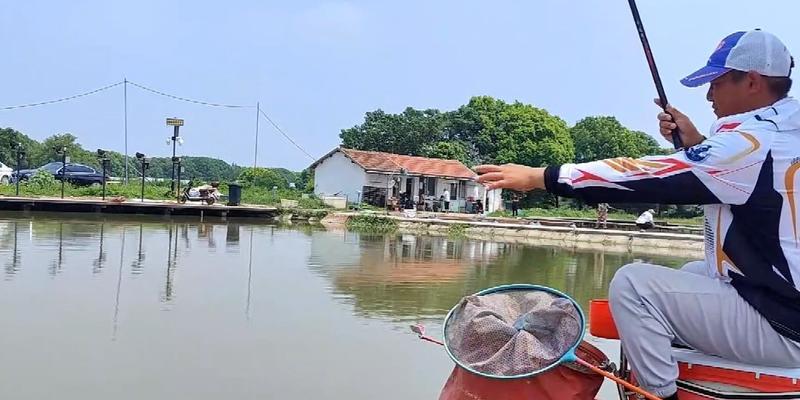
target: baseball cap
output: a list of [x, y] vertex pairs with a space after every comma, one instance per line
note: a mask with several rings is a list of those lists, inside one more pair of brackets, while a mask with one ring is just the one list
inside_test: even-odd
[[785, 45], [773, 34], [757, 29], [756, 30], [735, 32], [724, 38], [710, 56], [706, 65], [681, 80], [682, 84], [689, 87], [697, 87], [710, 82], [730, 70], [737, 70], [746, 72], [753, 71], [765, 76], [776, 77], [789, 77], [794, 63], [793, 59]]

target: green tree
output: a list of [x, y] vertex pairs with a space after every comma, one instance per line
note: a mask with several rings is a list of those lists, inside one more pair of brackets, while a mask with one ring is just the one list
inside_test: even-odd
[[[0, 161], [12, 168], [16, 168], [16, 162], [17, 158], [16, 154], [17, 150], [17, 145], [21, 144], [26, 154], [26, 159], [29, 159], [31, 154], [39, 152], [39, 143], [22, 133], [11, 128], [2, 128], [0, 131]], [[28, 167], [32, 163], [23, 161], [22, 167]]]
[[29, 160], [33, 166], [39, 166], [52, 161], [60, 161], [61, 157], [58, 153], [60, 149], [65, 148], [68, 156], [71, 162], [84, 164], [95, 168], [99, 167], [98, 159], [95, 153], [85, 150], [77, 141], [77, 137], [70, 133], [56, 134], [45, 139], [31, 154]]
[[447, 159], [453, 159], [458, 160], [467, 165], [473, 165], [474, 162], [468, 153], [468, 146], [462, 142], [458, 141], [440, 141], [426, 146], [422, 148], [422, 156], [434, 158]]
[[297, 189], [307, 193], [313, 193], [314, 189], [314, 179], [313, 170], [307, 168], [300, 172], [298, 176], [298, 180], [296, 185]]
[[238, 179], [244, 186], [257, 186], [269, 189], [276, 187], [280, 189], [284, 189], [289, 187], [287, 180], [277, 172], [271, 169], [265, 168], [256, 168], [248, 167], [242, 169]]
[[361, 150], [380, 151], [408, 155], [421, 155], [425, 146], [437, 142], [443, 138], [445, 116], [436, 109], [418, 110], [408, 107], [400, 114], [389, 114], [379, 110], [366, 113], [364, 123], [341, 131], [340, 137], [344, 147]]
[[675, 151], [673, 149], [663, 148], [659, 145], [655, 138], [641, 131], [631, 131], [634, 136], [634, 141], [636, 144], [636, 148], [640, 156], [670, 154]]
[[416, 110], [408, 107], [402, 114], [388, 114], [381, 110], [366, 113], [364, 123], [342, 131], [340, 135], [344, 147], [363, 150], [384, 151], [393, 153], [457, 159], [469, 165], [486, 162], [501, 163], [516, 163], [534, 166], [572, 161], [574, 150], [568, 128], [565, 122], [541, 109], [518, 102], [509, 103], [487, 96], [481, 96], [470, 99], [469, 103], [452, 112], [441, 113], [437, 110]]
[[471, 98], [469, 103], [450, 115], [447, 136], [451, 139], [457, 139], [471, 144], [473, 152], [477, 155], [477, 162], [486, 163], [514, 163], [532, 166], [564, 163], [572, 160], [574, 153], [573, 143], [566, 123], [561, 119], [550, 114], [546, 111], [520, 102], [509, 103], [487, 96], [480, 96]]
[[297, 187], [297, 185], [299, 178], [299, 173], [283, 168], [268, 168], [279, 174], [285, 180], [289, 183], [295, 183]]
[[642, 132], [629, 130], [613, 117], [609, 116], [595, 116], [584, 118], [569, 130], [575, 145], [575, 162], [586, 162], [603, 159], [619, 157], [631, 157], [636, 158], [648, 155], [660, 154], [661, 150], [654, 138]]

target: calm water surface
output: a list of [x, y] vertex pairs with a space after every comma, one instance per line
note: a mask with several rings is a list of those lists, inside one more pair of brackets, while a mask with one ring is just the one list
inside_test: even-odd
[[[630, 254], [592, 253], [494, 242], [405, 235], [370, 235], [305, 227], [289, 228], [221, 220], [201, 222], [195, 219], [114, 218], [94, 215], [0, 214], [0, 399], [118, 400], [127, 399], [436, 399], [453, 365], [439, 346], [420, 342], [408, 330], [409, 323], [422, 321], [437, 337], [445, 314], [463, 295], [505, 283], [537, 283], [563, 290], [587, 307], [589, 299], [606, 297], [608, 282], [618, 267], [637, 258], [675, 267], [688, 260]], [[614, 343], [591, 339], [610, 354], [616, 354]], [[610, 398], [611, 387], [604, 387], [603, 398]]]

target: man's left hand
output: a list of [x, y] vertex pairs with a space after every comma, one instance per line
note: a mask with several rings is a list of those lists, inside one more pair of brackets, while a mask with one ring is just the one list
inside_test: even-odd
[[520, 191], [529, 191], [535, 189], [545, 189], [544, 172], [545, 168], [536, 168], [514, 164], [506, 164], [502, 165], [481, 165], [474, 168], [475, 172], [479, 174], [477, 181], [485, 185], [489, 190], [498, 189], [510, 189]]

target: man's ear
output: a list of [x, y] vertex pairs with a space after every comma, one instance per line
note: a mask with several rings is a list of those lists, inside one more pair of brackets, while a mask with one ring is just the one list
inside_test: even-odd
[[756, 93], [766, 88], [766, 82], [763, 76], [758, 73], [759, 72], [753, 71], [748, 71], [746, 78], [747, 83], [748, 87], [748, 91], [751, 93]]

